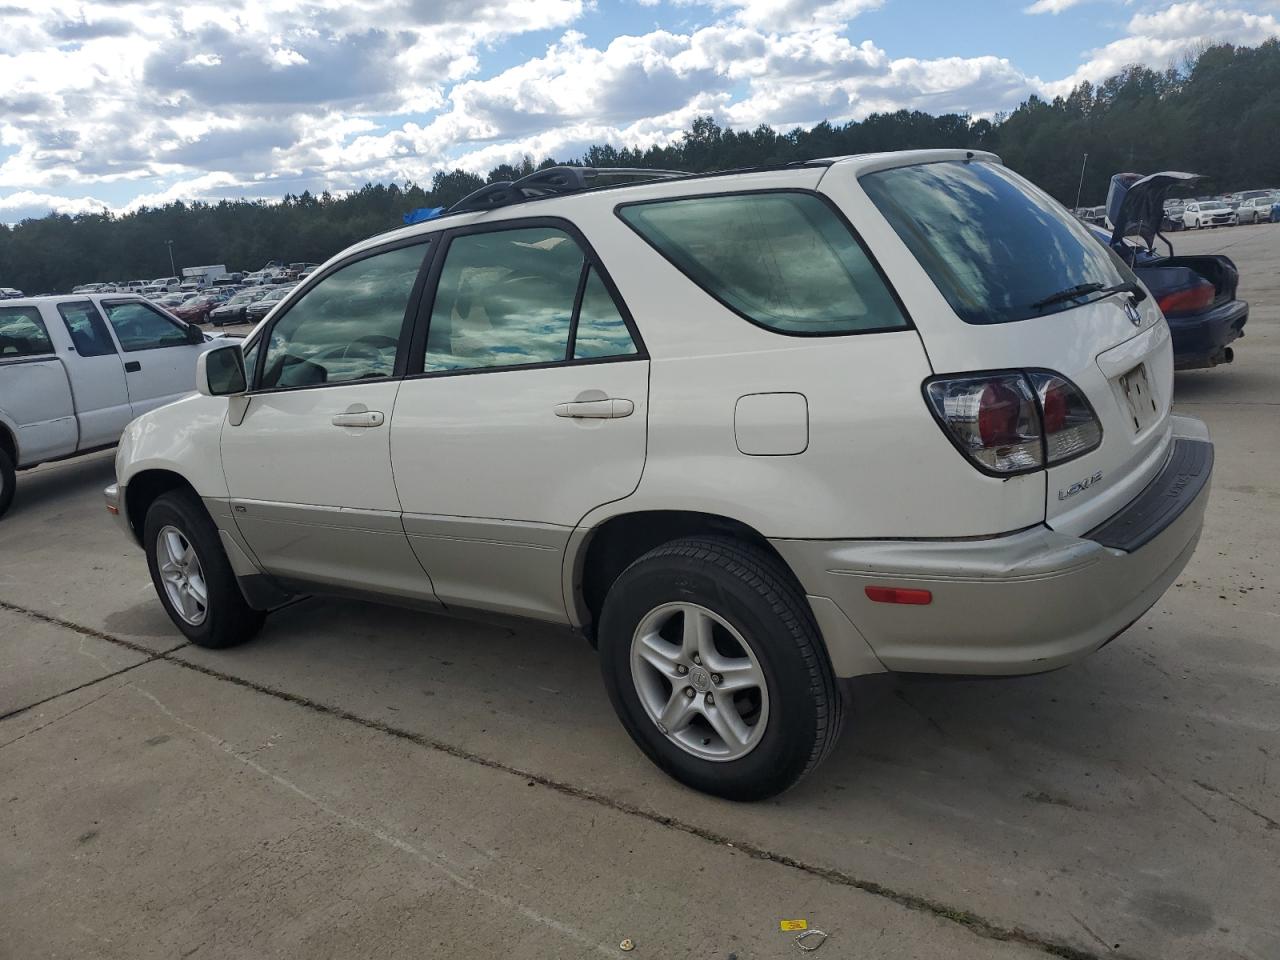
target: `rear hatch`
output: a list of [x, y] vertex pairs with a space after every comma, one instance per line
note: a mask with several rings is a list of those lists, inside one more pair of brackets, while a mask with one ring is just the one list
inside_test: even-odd
[[1046, 524], [1071, 535], [1083, 535], [1122, 508], [1150, 482], [1166, 458], [1170, 441], [1173, 356], [1169, 330], [1152, 298], [1140, 288], [1131, 270], [1054, 199], [994, 161], [981, 158], [899, 166], [863, 173], [858, 182], [924, 272], [916, 291], [905, 295], [936, 375], [1012, 370], [1049, 370], [1071, 381], [1084, 396], [1101, 426], [1101, 440], [1095, 448], [1043, 468]]

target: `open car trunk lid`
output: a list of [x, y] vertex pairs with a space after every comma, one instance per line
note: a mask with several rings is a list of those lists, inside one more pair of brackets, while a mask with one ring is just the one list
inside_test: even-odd
[[1084, 394], [1102, 426], [1101, 442], [1095, 449], [1044, 470], [1046, 524], [1071, 535], [1084, 535], [1120, 510], [1157, 475], [1170, 447], [1173, 353], [1169, 330], [1152, 296], [1100, 290], [1037, 307], [1043, 299], [1090, 281], [1106, 287], [1136, 280], [1127, 266], [1052, 198], [997, 163], [978, 159], [894, 167], [861, 175], [859, 183], [922, 270], [912, 313], [936, 376], [1003, 370], [1048, 370], [1066, 377]]

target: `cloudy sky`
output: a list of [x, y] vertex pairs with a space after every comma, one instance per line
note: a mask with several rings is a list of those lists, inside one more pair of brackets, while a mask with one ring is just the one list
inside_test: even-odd
[[1161, 68], [1209, 41], [1253, 44], [1280, 33], [1280, 0], [1238, 0], [1134, 3], [1121, 0], [444, 0], [38, 0], [11, 5], [0, 4], [0, 221], [106, 207], [119, 211], [178, 198], [279, 197], [287, 192], [349, 189], [367, 181], [429, 181], [432, 171], [457, 165], [478, 172], [522, 156], [570, 158], [595, 141], [644, 146], [672, 138], [701, 112], [735, 127], [804, 125], [900, 108], [993, 114], [1036, 92], [1049, 96], [1137, 61]]

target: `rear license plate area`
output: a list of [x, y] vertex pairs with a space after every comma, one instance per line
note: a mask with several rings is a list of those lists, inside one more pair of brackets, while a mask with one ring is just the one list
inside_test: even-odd
[[1158, 416], [1158, 406], [1154, 395], [1151, 390], [1145, 366], [1141, 364], [1119, 377], [1119, 384], [1126, 400], [1129, 417], [1136, 433], [1140, 433], [1154, 422]]

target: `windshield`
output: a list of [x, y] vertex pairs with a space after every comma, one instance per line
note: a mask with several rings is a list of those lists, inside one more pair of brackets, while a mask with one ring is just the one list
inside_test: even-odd
[[[1135, 280], [1132, 274], [1108, 248], [1094, 241], [1086, 227], [1054, 200], [1001, 165], [986, 162], [948, 161], [893, 168], [862, 176], [860, 184], [962, 320], [975, 325], [1012, 322], [1072, 309], [1087, 294]], [[1075, 297], [1049, 302], [1056, 294], [1086, 285], [1098, 285]]]
[[1240, 199], [1244, 200], [1269, 197], [1270, 195], [1269, 191], [1261, 190], [1255, 190], [1253, 191], [1246, 191], [1240, 194]]
[[1227, 204], [1217, 201], [1209, 201], [1200, 203], [1200, 210], [1215, 210], [1228, 209]]

